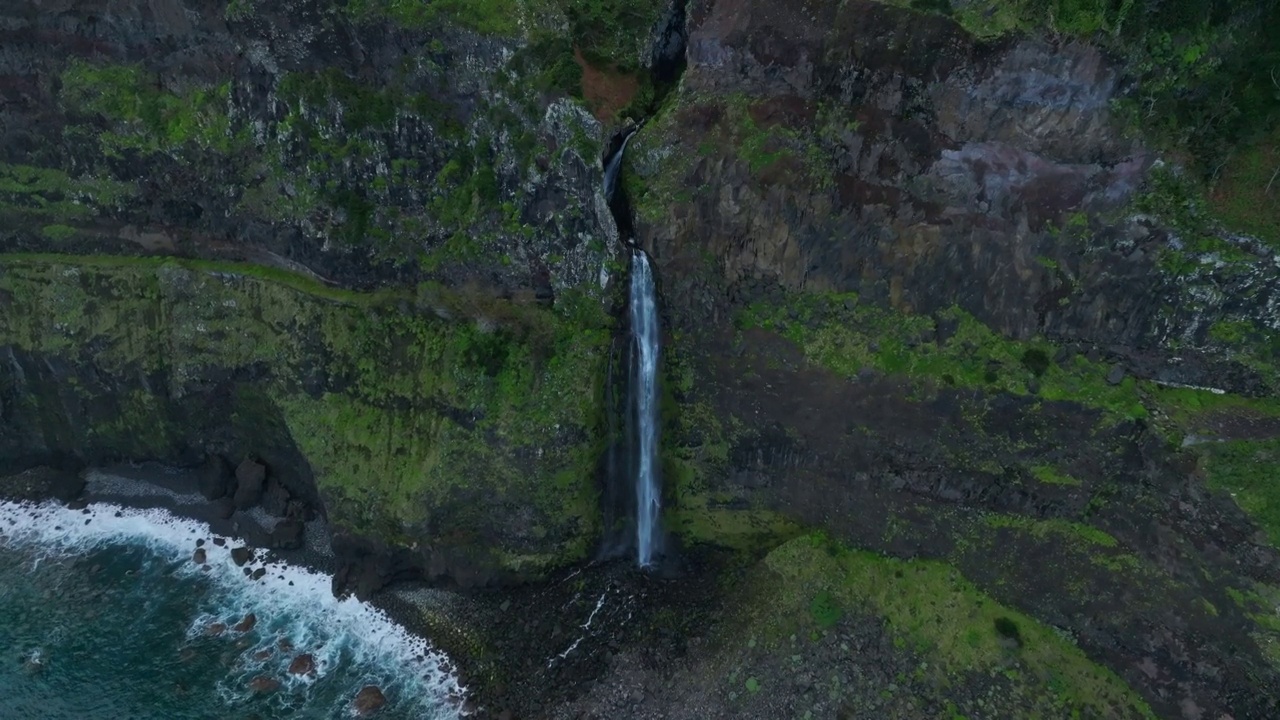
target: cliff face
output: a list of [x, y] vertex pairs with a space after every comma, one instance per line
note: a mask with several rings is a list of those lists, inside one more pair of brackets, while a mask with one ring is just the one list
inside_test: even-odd
[[5, 370], [0, 388], [5, 420], [0, 436], [0, 455], [7, 464], [74, 457], [88, 463], [123, 460], [198, 461], [204, 452], [263, 459], [294, 495], [318, 501], [334, 528], [406, 549], [425, 575], [470, 584], [537, 575], [587, 554], [599, 531], [594, 470], [600, 453], [605, 350], [610, 340], [609, 319], [590, 298], [578, 298], [574, 313], [424, 286], [415, 292], [362, 293], [332, 290], [236, 265], [108, 258], [89, 264], [47, 259], [5, 260], [0, 285]]
[[[257, 456], [334, 524], [423, 577], [471, 584], [537, 578], [586, 558], [604, 533], [599, 468], [610, 439], [608, 379], [623, 268], [619, 234], [601, 191], [601, 155], [621, 119], [652, 113], [629, 145], [622, 175], [636, 241], [653, 256], [663, 309], [665, 526], [690, 549], [733, 553], [725, 571], [694, 563], [716, 587], [678, 622], [656, 610], [619, 633], [639, 647], [673, 628], [708, 636], [705, 647], [660, 651], [681, 660], [681, 678], [642, 672], [626, 658], [548, 665], [541, 657], [560, 620], [504, 618], [492, 633], [519, 663], [503, 698], [519, 707], [550, 684], [576, 702], [563, 711], [612, 714], [636, 704], [600, 689], [639, 681], [659, 713], [702, 712], [701, 717], [837, 716], [871, 698], [881, 717], [1069, 715], [1263, 718], [1276, 714], [1280, 501], [1273, 488], [1280, 434], [1280, 234], [1264, 210], [1242, 219], [1239, 197], [1262, 197], [1273, 139], [1232, 154], [1211, 199], [1147, 112], [1180, 124], [1206, 111], [1196, 135], [1218, 142], [1271, 99], [1255, 80], [1275, 41], [1240, 29], [1276, 14], [1273, 5], [1232, 9], [1199, 30], [1160, 41], [1162, 5], [1127, 18], [1057, 3], [1047, 26], [1036, 3], [901, 3], [717, 0], [683, 3], [583, 0], [285, 3], [154, 2], [25, 3], [0, 11], [0, 234], [0, 465]], [[824, 699], [796, 666], [842, 678]], [[1240, 112], [1210, 112], [1219, 74]], [[510, 592], [533, 615], [549, 606], [538, 590]], [[850, 668], [849, 643], [875, 661]]]

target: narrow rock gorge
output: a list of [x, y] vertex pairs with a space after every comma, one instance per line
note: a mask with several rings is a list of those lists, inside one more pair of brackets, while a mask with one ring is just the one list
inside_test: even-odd
[[[1280, 40], [1280, 3], [1233, 0], [883, 0], [14, 0], [0, 12], [0, 497], [77, 501], [86, 475], [103, 466], [188, 468], [225, 521], [259, 509], [292, 522], [286, 547], [301, 543], [300, 525], [324, 526], [335, 590], [383, 606], [457, 660], [474, 716], [533, 718], [1272, 718], [1280, 716]], [[650, 436], [636, 434], [639, 357], [653, 361]], [[645, 471], [661, 496], [637, 495]]]

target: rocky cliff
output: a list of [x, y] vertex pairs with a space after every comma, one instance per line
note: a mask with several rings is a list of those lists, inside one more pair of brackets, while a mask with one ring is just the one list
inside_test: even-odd
[[[193, 465], [209, 454], [256, 458], [381, 565], [366, 590], [398, 577], [474, 585], [557, 578], [503, 591], [461, 646], [479, 659], [482, 705], [536, 717], [1273, 717], [1280, 709], [1280, 498], [1273, 482], [1280, 464], [1280, 182], [1274, 182], [1280, 88], [1273, 89], [1277, 3], [860, 2], [531, 0], [389, 2], [158, 0], [120, 3], [25, 2], [0, 12], [0, 234], [0, 463], [6, 467], [150, 460]], [[608, 462], [624, 267], [619, 228], [653, 256], [663, 309], [665, 523], [683, 560], [683, 578], [661, 582], [595, 569], [567, 582], [611, 527]], [[625, 118], [645, 120], [627, 148], [617, 220], [601, 192], [602, 162]], [[550, 654], [575, 624], [590, 642]]]

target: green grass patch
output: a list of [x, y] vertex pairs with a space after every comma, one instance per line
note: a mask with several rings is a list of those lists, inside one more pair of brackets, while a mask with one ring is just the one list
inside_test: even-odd
[[1041, 361], [1055, 354], [1056, 348], [1044, 340], [1014, 341], [999, 335], [958, 307], [941, 312], [938, 317], [956, 329], [943, 343], [935, 342], [937, 323], [933, 318], [891, 311], [860, 304], [855, 293], [818, 295], [791, 295], [786, 303], [754, 303], [739, 316], [740, 325], [766, 328], [783, 335], [798, 345], [812, 362], [851, 378], [866, 367], [940, 386], [952, 386], [1000, 391], [1021, 395], [1034, 393], [1047, 400], [1070, 401], [1101, 409], [1111, 418], [1145, 418], [1147, 413], [1132, 377], [1115, 386], [1107, 382], [1108, 367], [1076, 355], [1063, 365]]
[[1273, 546], [1280, 547], [1280, 438], [1262, 441], [1240, 440], [1197, 445], [1207, 484], [1212, 488], [1228, 491], [1236, 501], [1266, 533]]
[[1054, 485], [1077, 486], [1081, 485], [1081, 481], [1051, 465], [1035, 465], [1030, 468], [1032, 475], [1040, 482]]
[[1012, 528], [1040, 538], [1056, 534], [1079, 542], [1104, 548], [1115, 548], [1118, 544], [1115, 538], [1107, 533], [1090, 525], [1054, 518], [1055, 519], [1038, 520], [1021, 516], [991, 513], [984, 516], [984, 522], [992, 528]]
[[1116, 674], [1091, 662], [1078, 647], [1027, 615], [1004, 606], [976, 588], [948, 564], [929, 561], [904, 561], [836, 546], [818, 534], [796, 538], [766, 556], [760, 576], [747, 579], [758, 589], [750, 611], [766, 643], [777, 643], [796, 630], [796, 618], [818, 622], [808, 611], [815, 598], [824, 597], [823, 603], [873, 612], [883, 617], [892, 632], [909, 647], [927, 656], [931, 667], [945, 678], [972, 672], [991, 672], [1016, 667], [1014, 677], [1030, 686], [1026, 695], [1044, 716], [1154, 717], [1149, 708]]

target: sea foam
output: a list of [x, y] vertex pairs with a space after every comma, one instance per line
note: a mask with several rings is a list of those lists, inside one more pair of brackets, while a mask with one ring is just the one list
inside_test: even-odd
[[[347, 688], [329, 688], [331, 717], [350, 713], [350, 699], [363, 684], [376, 684], [385, 692], [395, 716], [435, 720], [460, 717], [460, 700], [464, 694], [447, 657], [422, 638], [412, 635], [381, 611], [354, 598], [335, 599], [327, 575], [274, 560], [260, 549], [244, 567], [235, 565], [230, 550], [244, 544], [234, 538], [213, 534], [207, 525], [156, 509], [133, 509], [103, 503], [76, 510], [54, 503], [29, 504], [0, 501], [0, 545], [23, 549], [36, 562], [80, 556], [115, 546], [144, 547], [155, 559], [170, 565], [164, 572], [209, 584], [201, 612], [191, 619], [186, 636], [193, 642], [207, 635], [216, 623], [226, 626], [227, 644], [238, 651], [217, 692], [231, 706], [246, 697], [249, 680], [265, 675], [283, 683], [273, 702], [284, 708], [315, 710], [313, 689], [339, 668]], [[286, 672], [291, 659], [304, 652], [313, 656], [315, 673], [297, 677]], [[251, 612], [257, 618], [253, 630], [241, 634], [231, 629]], [[199, 540], [206, 557], [202, 567], [191, 560]], [[248, 576], [260, 568], [266, 573], [255, 581]]]

